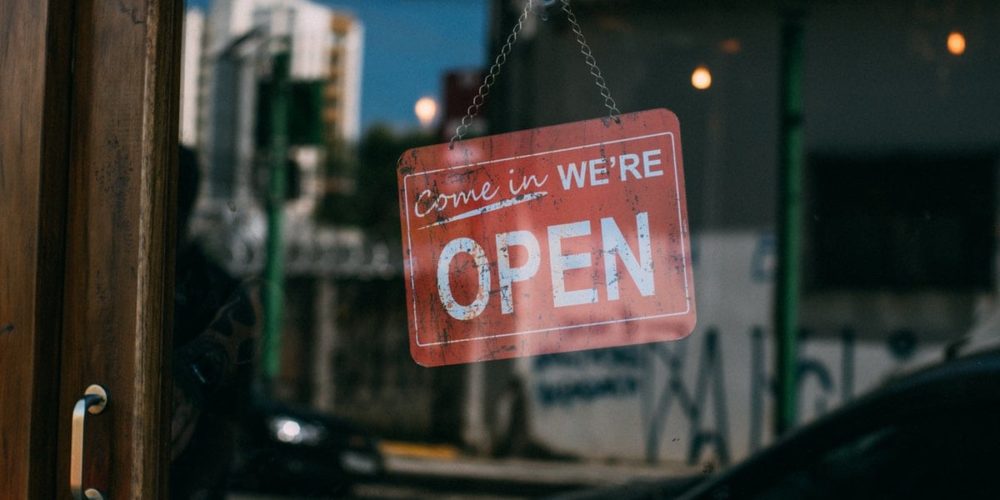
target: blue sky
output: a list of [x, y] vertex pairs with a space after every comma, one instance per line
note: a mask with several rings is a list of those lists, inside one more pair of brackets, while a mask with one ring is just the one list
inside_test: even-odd
[[[487, 15], [490, 10], [488, 0], [318, 0], [323, 4], [351, 11], [362, 20], [365, 27], [361, 114], [363, 130], [378, 122], [387, 123], [398, 129], [416, 127], [418, 123], [413, 112], [413, 104], [423, 95], [439, 96], [443, 72], [449, 69], [478, 67], [483, 65], [486, 58]], [[187, 0], [188, 7], [205, 7], [210, 4], [210, 0]]]

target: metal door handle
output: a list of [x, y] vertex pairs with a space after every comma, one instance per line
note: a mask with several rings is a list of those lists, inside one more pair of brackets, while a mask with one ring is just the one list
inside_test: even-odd
[[91, 487], [84, 490], [82, 485], [83, 481], [84, 437], [85, 437], [84, 428], [86, 414], [100, 414], [105, 408], [108, 400], [106, 390], [99, 385], [91, 385], [86, 389], [84, 397], [78, 400], [74, 408], [72, 420], [72, 431], [70, 476], [70, 487], [74, 500], [103, 500], [103, 495], [97, 490]]

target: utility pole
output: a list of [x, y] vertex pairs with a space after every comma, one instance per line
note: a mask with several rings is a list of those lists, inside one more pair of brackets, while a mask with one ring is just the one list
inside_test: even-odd
[[789, 10], [784, 13], [781, 36], [780, 73], [780, 146], [779, 183], [777, 264], [774, 318], [776, 342], [776, 406], [775, 433], [780, 436], [790, 430], [796, 422], [799, 312], [801, 245], [802, 182], [804, 159], [802, 107], [803, 32], [801, 10]]
[[269, 392], [279, 371], [281, 352], [281, 335], [283, 316], [284, 284], [283, 209], [286, 196], [286, 174], [288, 150], [288, 128], [290, 45], [288, 36], [280, 36], [271, 42], [276, 45], [272, 60], [269, 108], [270, 141], [269, 164], [269, 187], [267, 201], [267, 232], [265, 274], [264, 314], [265, 318], [262, 349], [264, 389]]

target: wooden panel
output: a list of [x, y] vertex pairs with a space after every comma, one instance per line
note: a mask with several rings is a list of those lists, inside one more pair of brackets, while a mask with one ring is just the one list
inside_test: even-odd
[[0, 311], [0, 493], [3, 498], [53, 498], [57, 385], [61, 307], [66, 171], [68, 93], [69, 71], [68, 46], [71, 12], [66, 1], [4, 0], [0, 9], [0, 133]]
[[[103, 414], [88, 419], [84, 486], [97, 488], [112, 498], [165, 498], [169, 451], [168, 362], [170, 351], [169, 322], [172, 305], [173, 248], [172, 211], [176, 178], [181, 0], [92, 0], [76, 2], [72, 126], [68, 205], [63, 352], [73, 354], [63, 357], [60, 405], [61, 422], [68, 422], [72, 405], [90, 383], [102, 384], [109, 392], [109, 406]], [[60, 453], [58, 477], [66, 477], [69, 467], [68, 453]], [[60, 442], [68, 449], [69, 427], [60, 426]], [[60, 481], [59, 498], [68, 498], [68, 488]]]

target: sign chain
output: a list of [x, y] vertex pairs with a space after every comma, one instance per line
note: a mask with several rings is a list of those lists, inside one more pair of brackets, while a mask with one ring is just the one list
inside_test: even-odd
[[[506, 61], [529, 13], [532, 8], [533, 0], [526, 0], [524, 7], [511, 32], [506, 39], [472, 102], [449, 142], [449, 149], [453, 149], [455, 142], [463, 138], [473, 118], [477, 116], [491, 88], [499, 75], [501, 68]], [[619, 123], [621, 114], [609, 90], [575, 15], [571, 9], [569, 0], [561, 0], [563, 10], [566, 14], [583, 55], [602, 97], [605, 105], [609, 111], [609, 118]]]
[[562, 9], [566, 14], [571, 25], [577, 41], [581, 48], [581, 52], [584, 56], [585, 62], [590, 68], [590, 73], [594, 78], [601, 95], [604, 99], [605, 106], [609, 111], [609, 118], [614, 120], [619, 124], [621, 114], [614, 99], [613, 99], [595, 59], [587, 42], [575, 15], [570, 6], [570, 0], [562, 0]]
[[467, 113], [462, 119], [449, 143], [449, 149], [453, 149], [456, 141], [462, 139], [473, 118], [477, 115], [500, 71], [501, 66], [505, 63], [514, 43], [515, 42], [532, 7], [532, 0], [527, 0], [523, 9], [516, 23], [501, 49], [473, 100], [472, 104], [467, 109]]

